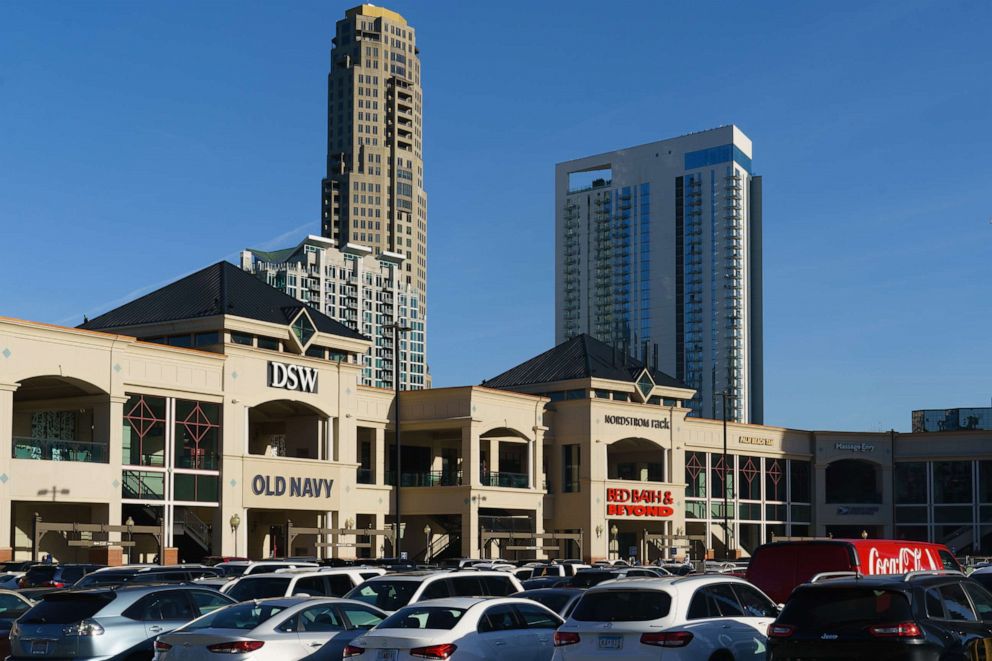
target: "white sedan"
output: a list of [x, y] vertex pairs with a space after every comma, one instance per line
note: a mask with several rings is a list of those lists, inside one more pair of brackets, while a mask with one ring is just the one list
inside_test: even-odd
[[373, 630], [357, 638], [344, 649], [344, 658], [353, 661], [418, 661], [422, 659], [446, 660], [453, 657], [457, 661], [505, 659], [515, 661], [550, 661], [553, 653], [553, 633], [563, 621], [559, 616], [540, 604], [527, 599], [463, 597], [429, 600], [405, 607], [390, 616]]
[[248, 655], [254, 661], [292, 661], [300, 659], [340, 659], [344, 648], [351, 640], [383, 621], [387, 614], [369, 605], [345, 599], [292, 597], [242, 602], [209, 613], [170, 633], [159, 636], [154, 645], [156, 661], [182, 661], [217, 660], [219, 654]]
[[587, 591], [580, 599], [567, 620], [554, 634], [555, 648], [554, 661], [657, 661], [660, 657], [668, 661], [743, 660], [764, 661], [766, 654], [766, 630], [778, 613], [776, 605], [759, 589], [742, 579], [722, 574], [708, 574], [682, 577], [623, 579], [605, 582]]

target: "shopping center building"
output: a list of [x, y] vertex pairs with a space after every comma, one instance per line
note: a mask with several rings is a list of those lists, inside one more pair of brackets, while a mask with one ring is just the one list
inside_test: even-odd
[[[394, 393], [360, 384], [361, 360], [370, 340], [223, 261], [71, 329], [2, 317], [0, 327], [0, 558], [50, 554], [64, 562], [85, 560], [96, 550], [123, 544], [126, 558], [148, 560], [157, 555], [191, 561], [210, 555], [351, 557], [393, 555], [390, 527], [395, 511]], [[404, 391], [400, 397], [402, 550], [418, 561], [454, 556], [642, 558], [746, 554], [774, 536], [861, 535], [943, 541], [959, 552], [989, 552], [992, 544], [992, 431], [978, 427], [896, 434], [807, 431], [685, 417], [693, 390], [653, 367], [654, 363], [581, 334], [476, 386]], [[160, 526], [162, 538], [121, 530], [129, 526]], [[82, 523], [110, 525], [106, 533], [72, 529]], [[39, 521], [65, 527], [35, 538]]]

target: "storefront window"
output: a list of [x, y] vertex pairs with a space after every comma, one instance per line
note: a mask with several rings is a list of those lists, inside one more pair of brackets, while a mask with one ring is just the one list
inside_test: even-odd
[[988, 460], [981, 460], [979, 463], [979, 502], [988, 503], [992, 503], [992, 461]]
[[805, 461], [790, 460], [789, 464], [790, 468], [791, 496], [791, 501], [807, 503], [811, 502], [811, 482], [810, 463]]
[[927, 524], [927, 507], [923, 506], [898, 506], [895, 511], [896, 523], [918, 523]]
[[942, 525], [934, 527], [934, 542], [947, 545], [954, 555], [961, 554], [969, 554], [973, 552], [973, 526], [969, 524], [967, 525]]
[[895, 526], [895, 538], [901, 540], [924, 541], [928, 541], [928, 536], [927, 527], [923, 526]]
[[895, 466], [895, 503], [900, 504], [918, 503], [923, 504], [927, 503], [926, 468], [926, 462], [897, 462]]
[[580, 491], [580, 446], [577, 444], [563, 446], [563, 492], [570, 493]]
[[209, 475], [177, 474], [174, 477], [174, 499], [178, 501], [201, 502], [218, 502], [218, 477]]
[[826, 468], [825, 472], [826, 502], [843, 504], [862, 503], [882, 503], [880, 466], [872, 462], [856, 459], [842, 459], [831, 463]]
[[743, 523], [739, 525], [739, 546], [745, 550], [748, 554], [752, 554], [757, 547], [761, 544], [761, 525], [756, 523]]
[[727, 490], [726, 494], [728, 498], [734, 498], [733, 469], [733, 463], [734, 459], [733, 455], [727, 455], [725, 464], [723, 454], [710, 454], [711, 470], [712, 498], [723, 498], [725, 485]]
[[787, 501], [787, 496], [786, 491], [785, 460], [775, 459], [765, 459], [765, 478], [766, 500], [773, 501]]
[[181, 400], [176, 400], [175, 438], [176, 440], [175, 467], [204, 470], [218, 470], [218, 451], [220, 435], [220, 404]]
[[761, 486], [760, 457], [739, 456], [738, 459], [738, 474], [739, 498], [743, 500], [761, 500]]
[[766, 540], [771, 543], [777, 537], [782, 537], [786, 536], [786, 528], [785, 524], [770, 524], [766, 526]]
[[165, 467], [165, 418], [166, 402], [165, 398], [142, 395], [131, 395], [124, 407], [124, 418], [122, 432], [123, 460], [125, 464], [137, 466], [148, 466]]
[[972, 475], [971, 471], [972, 461], [944, 461], [933, 463], [934, 503], [970, 503], [972, 499]]
[[686, 497], [691, 498], [702, 498], [706, 497], [706, 457], [705, 453], [697, 452], [686, 452], [686, 459], [685, 470], [687, 487], [686, 488]]

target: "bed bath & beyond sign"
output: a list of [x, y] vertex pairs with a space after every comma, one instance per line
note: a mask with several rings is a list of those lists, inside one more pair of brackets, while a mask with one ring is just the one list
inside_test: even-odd
[[252, 478], [251, 487], [254, 494], [260, 496], [283, 496], [307, 498], [330, 498], [333, 480], [321, 478], [293, 477], [273, 476], [257, 474]]

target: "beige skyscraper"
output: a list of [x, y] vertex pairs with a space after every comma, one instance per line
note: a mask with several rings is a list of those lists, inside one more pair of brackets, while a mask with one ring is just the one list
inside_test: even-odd
[[322, 183], [322, 235], [337, 240], [339, 246], [357, 244], [371, 248], [374, 254], [403, 258], [400, 282], [413, 285], [419, 293], [421, 302], [426, 300], [426, 194], [423, 187], [421, 70], [414, 30], [399, 13], [365, 3], [346, 12], [345, 18], [337, 22], [328, 81], [328, 130], [327, 173]]

